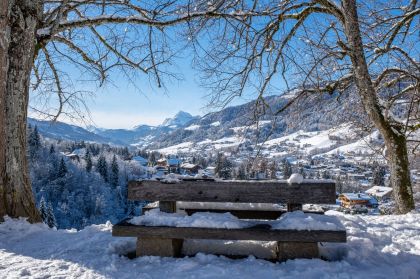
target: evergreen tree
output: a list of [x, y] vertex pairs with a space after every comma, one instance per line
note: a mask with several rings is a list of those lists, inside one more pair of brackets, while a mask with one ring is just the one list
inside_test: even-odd
[[58, 169], [57, 176], [59, 178], [64, 178], [68, 171], [63, 157], [62, 156]]
[[118, 185], [119, 173], [119, 168], [116, 157], [114, 154], [111, 165], [111, 167], [110, 182], [112, 186], [116, 187]]
[[48, 203], [47, 212], [46, 223], [50, 228], [57, 227], [57, 225], [55, 217], [51, 203]]
[[219, 170], [219, 177], [223, 178], [224, 179], [231, 179], [232, 177], [233, 164], [232, 163], [229, 159], [224, 156], [222, 156], [223, 160], [221, 162], [221, 167]]
[[386, 173], [385, 167], [380, 165], [376, 162], [374, 162], [373, 167], [373, 185], [376, 185], [381, 186], [385, 185], [385, 179], [384, 177]]
[[51, 144], [50, 147], [49, 153], [52, 154], [56, 153], [55, 152], [55, 148], [53, 144]]
[[32, 159], [36, 156], [36, 152], [37, 153], [41, 146], [41, 142], [40, 137], [37, 126], [35, 126], [33, 130], [32, 129], [28, 137], [28, 142], [30, 157]]
[[90, 173], [93, 165], [91, 155], [89, 150], [88, 148], [85, 154], [86, 167], [86, 171], [89, 173]]
[[284, 159], [283, 164], [283, 177], [284, 179], [288, 179], [291, 176], [292, 172], [292, 168], [290, 162], [286, 159]]
[[101, 175], [105, 182], [108, 182], [108, 168], [106, 160], [104, 156], [102, 155], [101, 155], [98, 160], [97, 165], [97, 170], [100, 175]]
[[47, 208], [46, 203], [44, 197], [41, 197], [41, 198], [39, 206], [39, 210], [41, 217], [42, 220], [45, 224], [47, 221]]

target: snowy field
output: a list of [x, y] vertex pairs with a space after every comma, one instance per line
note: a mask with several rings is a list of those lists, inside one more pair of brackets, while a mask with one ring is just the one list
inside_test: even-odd
[[95, 225], [88, 227], [81, 231], [71, 230], [52, 230], [41, 224], [31, 225], [22, 220], [8, 220], [0, 225], [0, 278], [184, 278], [251, 278], [255, 279], [264, 278], [420, 278], [420, 212], [414, 212], [403, 216], [357, 216], [335, 213], [347, 229], [348, 237], [346, 244], [330, 244], [321, 246], [321, 254], [331, 261], [317, 260], [292, 260], [282, 263], [275, 263], [250, 257], [243, 259], [235, 260], [220, 256], [208, 255], [201, 253], [195, 256], [176, 259], [170, 258], [144, 257], [131, 260], [120, 255], [134, 248], [134, 239], [111, 237], [112, 224]]

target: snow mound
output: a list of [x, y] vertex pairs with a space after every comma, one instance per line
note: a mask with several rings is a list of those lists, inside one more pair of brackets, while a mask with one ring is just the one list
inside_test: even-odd
[[304, 179], [302, 175], [300, 174], [293, 173], [287, 181], [290, 184], [295, 183], [299, 184], [303, 182]]
[[229, 213], [219, 213], [199, 212], [194, 214], [190, 216], [174, 213], [168, 213], [162, 212], [158, 209], [153, 209], [146, 212], [145, 215], [139, 216], [132, 218], [129, 222], [134, 225], [157, 226], [187, 227], [195, 227], [218, 228], [234, 229], [239, 228], [243, 228], [249, 226], [248, 222], [240, 220], [231, 214]]
[[330, 216], [315, 214], [304, 213], [300, 211], [286, 213], [276, 220], [271, 221], [263, 220], [241, 220], [229, 213], [219, 213], [201, 212], [195, 213], [190, 216], [177, 213], [168, 213], [162, 212], [158, 209], [153, 209], [142, 215], [133, 218], [128, 222], [135, 225], [152, 226], [190, 227], [211, 228], [238, 229], [251, 227], [260, 224], [270, 225], [272, 229], [277, 230], [285, 229], [308, 230], [345, 230], [339, 219], [335, 216]]
[[278, 220], [274, 221], [272, 225], [272, 229], [283, 229], [306, 230], [332, 230], [336, 231], [345, 230], [345, 228], [341, 222], [336, 216], [332, 216], [316, 214], [308, 214], [301, 211], [296, 211], [294, 212], [288, 212], [282, 215]]

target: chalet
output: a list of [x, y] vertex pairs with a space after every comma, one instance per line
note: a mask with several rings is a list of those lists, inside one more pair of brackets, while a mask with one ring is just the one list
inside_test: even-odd
[[202, 169], [202, 167], [198, 165], [189, 163], [184, 163], [180, 165], [181, 173], [192, 175], [193, 175], [197, 174], [200, 169]]
[[157, 160], [156, 163], [157, 166], [166, 167], [167, 167], [167, 162], [166, 158], [161, 158]]
[[375, 198], [363, 193], [342, 193], [344, 194], [340, 194], [338, 198], [341, 202], [341, 206], [347, 208], [351, 208], [359, 206], [373, 207], [377, 207], [378, 206], [378, 202]]
[[369, 195], [374, 197], [379, 200], [382, 201], [386, 200], [390, 198], [392, 193], [392, 189], [391, 187], [379, 186], [373, 186], [373, 187], [365, 191], [365, 193]]

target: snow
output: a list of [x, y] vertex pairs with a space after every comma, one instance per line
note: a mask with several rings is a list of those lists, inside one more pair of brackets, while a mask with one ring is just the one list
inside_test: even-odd
[[189, 227], [223, 228], [228, 229], [232, 229], [243, 228], [249, 226], [248, 222], [240, 220], [234, 216], [229, 213], [219, 213], [199, 212], [194, 214], [190, 216], [174, 213], [168, 213], [162, 212], [158, 209], [153, 209], [146, 212], [145, 215], [139, 216], [132, 218], [129, 222], [136, 225], [155, 226]]
[[287, 181], [290, 184], [296, 183], [298, 184], [302, 183], [304, 179], [302, 175], [300, 174], [295, 173], [291, 175]]
[[301, 211], [297, 211], [293, 212], [289, 212], [284, 214], [277, 220], [273, 222], [272, 229], [284, 229], [307, 230], [335, 230], [333, 231], [345, 230], [345, 228], [337, 217], [333, 215], [308, 214]]
[[217, 121], [210, 124], [210, 126], [212, 126], [216, 127], [221, 125], [220, 121]]
[[373, 187], [365, 191], [366, 194], [372, 195], [378, 197], [383, 197], [387, 195], [391, 192], [392, 192], [392, 188], [391, 187], [379, 186], [373, 186]]
[[199, 129], [200, 127], [200, 125], [194, 125], [196, 124], [192, 125], [191, 125], [185, 128], [185, 130], [193, 131]]
[[179, 144], [172, 146], [171, 146], [157, 150], [159, 153], [164, 154], [175, 154], [178, 152], [188, 152], [193, 145], [193, 143], [191, 142], [185, 142], [180, 144]]
[[292, 212], [284, 214], [277, 220], [269, 221], [254, 220], [252, 221], [239, 219], [229, 213], [219, 213], [201, 212], [195, 213], [190, 216], [178, 213], [165, 213], [156, 208], [146, 212], [145, 215], [134, 217], [128, 222], [135, 225], [152, 226], [190, 227], [211, 228], [238, 229], [251, 227], [260, 224], [270, 225], [272, 229], [278, 230], [283, 229], [310, 230], [345, 230], [339, 219], [335, 216], [329, 216], [325, 215], [304, 213], [301, 211]]
[[[300, 259], [279, 263], [256, 259], [252, 256], [242, 259], [229, 259], [225, 257], [200, 253], [195, 256], [180, 258], [142, 257], [131, 260], [121, 255], [135, 248], [135, 238], [119, 238], [111, 236], [111, 224], [93, 225], [80, 231], [72, 230], [54, 230], [40, 224], [32, 225], [23, 220], [8, 219], [0, 225], [0, 278], [165, 278], [227, 278], [231, 279], [242, 278], [384, 278], [420, 278], [420, 212], [414, 212], [404, 215], [375, 216], [347, 215], [337, 212], [328, 212], [328, 215], [334, 215], [341, 220], [347, 230], [347, 243], [324, 243], [320, 248], [321, 255], [331, 261]], [[232, 241], [219, 241], [219, 246], [232, 250]], [[254, 253], [257, 243], [251, 242], [247, 253]], [[191, 247], [185, 247], [183, 251], [192, 251]], [[215, 249], [215, 241], [208, 246]], [[245, 250], [244, 244], [241, 249]]]

